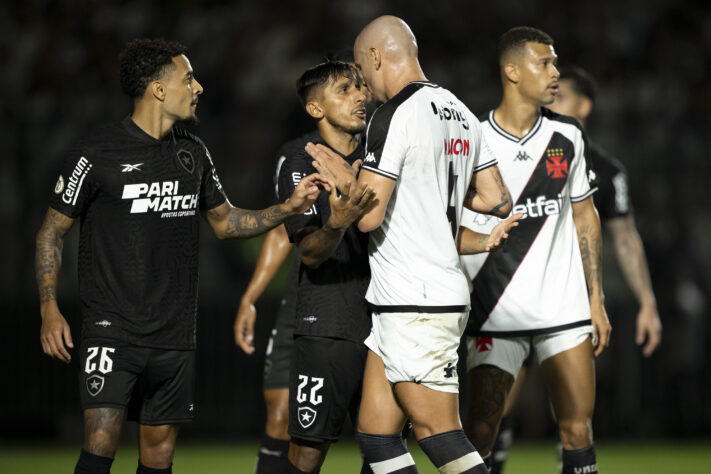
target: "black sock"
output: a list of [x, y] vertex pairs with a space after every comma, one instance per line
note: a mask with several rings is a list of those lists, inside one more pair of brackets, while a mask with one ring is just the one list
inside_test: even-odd
[[507, 415], [502, 418], [497, 436], [491, 451], [491, 459], [490, 474], [500, 474], [508, 455], [509, 450], [513, 440], [513, 418], [509, 415]]
[[80, 456], [76, 464], [74, 474], [109, 474], [114, 459], [112, 458], [96, 455], [88, 452], [82, 449]]
[[401, 434], [387, 435], [368, 434], [358, 432], [357, 437], [364, 459], [364, 465], [361, 472], [365, 473], [374, 471], [373, 465], [377, 465], [378, 472], [396, 472], [399, 474], [404, 474], [409, 473], [414, 474], [418, 472], [412, 457], [405, 447]]
[[562, 474], [593, 474], [598, 472], [598, 468], [596, 460], [596, 455], [594, 445], [592, 445], [585, 448], [574, 450], [563, 450], [562, 458], [563, 462]]
[[314, 471], [314, 473], [309, 473], [305, 471], [303, 471], [294, 466], [288, 459], [288, 456], [287, 459], [287, 464], [286, 473], [289, 474], [312, 474], [320, 472], [318, 471]]
[[418, 440], [418, 443], [433, 464], [441, 471], [446, 466], [447, 472], [453, 472], [471, 474], [488, 474], [488, 469], [474, 447], [465, 435], [462, 429], [442, 433]]
[[282, 474], [287, 471], [288, 460], [289, 440], [281, 440], [265, 436], [261, 442], [257, 457], [256, 474]]
[[172, 463], [170, 467], [164, 469], [152, 468], [144, 466], [139, 460], [138, 466], [135, 474], [172, 474]]

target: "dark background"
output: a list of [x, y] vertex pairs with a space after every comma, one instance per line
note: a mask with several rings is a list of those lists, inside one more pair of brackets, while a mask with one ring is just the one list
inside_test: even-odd
[[[432, 2], [358, 0], [285, 2], [207, 2], [192, 0], [166, 2], [50, 1], [3, 2], [0, 12], [0, 138], [3, 147], [0, 174], [1, 355], [0, 439], [13, 440], [34, 436], [78, 442], [82, 434], [75, 362], [68, 366], [43, 356], [39, 342], [40, 317], [33, 268], [34, 240], [66, 150], [96, 125], [125, 117], [132, 105], [119, 89], [117, 55], [125, 42], [135, 37], [162, 36], [186, 43], [196, 76], [205, 89], [197, 110], [202, 123], [196, 130], [210, 149], [227, 195], [239, 207], [262, 208], [273, 201], [271, 176], [279, 144], [313, 127], [298, 105], [294, 89], [295, 79], [328, 51], [349, 46], [363, 25], [382, 13], [403, 16], [418, 38], [422, 66], [429, 79], [454, 91], [477, 115], [497, 105], [500, 93], [496, 63], [496, 38], [510, 27], [525, 24], [541, 28], [554, 37], [560, 65], [578, 64], [593, 73], [602, 85], [589, 129], [591, 137], [623, 162], [628, 170], [638, 227], [645, 243], [664, 329], [664, 342], [651, 359], [643, 359], [633, 341], [637, 306], [616, 265], [609, 242], [605, 244], [605, 284], [608, 312], [614, 327], [612, 346], [598, 361], [598, 390], [595, 423], [596, 439], [711, 436], [711, 389], [708, 315], [711, 216], [709, 212], [711, 72], [711, 13], [708, 2], [620, 0], [613, 2], [534, 1]], [[236, 306], [251, 274], [261, 240], [219, 242], [205, 224], [202, 237], [199, 331], [197, 421], [185, 428], [182, 437], [223, 438], [258, 437], [265, 417], [260, 391], [263, 353], [284, 279], [272, 285], [260, 304], [256, 354], [248, 358], [233, 345], [232, 326]], [[518, 411], [525, 420], [518, 429], [531, 438], [551, 435], [552, 428], [538, 376], [530, 377]], [[60, 307], [69, 320], [78, 342], [76, 263], [77, 225], [66, 240], [59, 292]]]

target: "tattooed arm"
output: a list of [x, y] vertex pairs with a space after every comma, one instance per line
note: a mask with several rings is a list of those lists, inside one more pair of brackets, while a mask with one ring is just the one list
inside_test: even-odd
[[337, 194], [335, 185], [331, 186], [329, 201], [331, 212], [329, 219], [322, 227], [308, 226], [301, 229], [294, 236], [302, 261], [310, 268], [318, 268], [333, 252], [341, 241], [346, 230], [355, 221], [371, 206], [374, 195], [373, 189], [363, 183], [352, 187], [349, 181], [342, 188], [340, 198]]
[[261, 210], [246, 210], [232, 206], [228, 201], [212, 209], [203, 212], [203, 217], [205, 217], [219, 239], [234, 238], [247, 238], [261, 234], [282, 223], [287, 217], [305, 212], [315, 201], [320, 191], [319, 186], [323, 187], [327, 185], [323, 179], [317, 174], [312, 174], [302, 179], [290, 197], [286, 202]]
[[605, 227], [611, 232], [618, 262], [629, 285], [632, 289], [639, 303], [640, 307], [637, 318], [636, 341], [638, 345], [644, 344], [642, 352], [645, 357], [649, 357], [654, 351], [661, 341], [662, 335], [662, 327], [657, 310], [656, 299], [653, 291], [647, 262], [642, 241], [636, 228], [632, 215], [628, 215], [605, 220]]
[[591, 317], [596, 336], [594, 342], [596, 356], [600, 354], [609, 344], [611, 328], [604, 306], [604, 296], [602, 286], [602, 241], [599, 216], [593, 204], [593, 199], [589, 197], [583, 201], [572, 203], [574, 223], [577, 233], [580, 250], [590, 301]]
[[507, 216], [511, 211], [513, 205], [510, 193], [500, 173], [498, 166], [492, 166], [474, 174], [471, 179], [470, 184], [464, 199], [464, 206], [473, 211], [483, 214], [491, 215], [503, 218]]
[[61, 266], [61, 255], [63, 247], [64, 237], [72, 226], [75, 220], [49, 207], [36, 239], [35, 270], [40, 299], [40, 309], [42, 321], [41, 332], [41, 342], [44, 353], [67, 363], [72, 359], [66, 348], [73, 348], [73, 343], [69, 326], [59, 310], [56, 298], [56, 292], [58, 277]]

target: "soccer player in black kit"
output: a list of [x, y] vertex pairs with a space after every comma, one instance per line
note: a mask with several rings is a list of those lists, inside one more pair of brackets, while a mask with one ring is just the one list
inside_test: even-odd
[[[291, 365], [289, 391], [289, 429], [290, 440], [288, 472], [298, 473], [319, 471], [331, 443], [338, 440], [348, 412], [353, 418], [358, 407], [366, 349], [363, 343], [370, 331], [371, 323], [364, 297], [370, 277], [367, 259], [367, 237], [352, 224], [372, 203], [373, 193], [369, 187], [353, 183], [342, 188], [340, 197], [333, 185], [329, 192], [322, 192], [313, 207], [303, 214], [286, 219], [285, 225], [290, 240], [295, 243], [301, 260], [298, 271], [298, 281], [294, 349]], [[306, 71], [297, 82], [297, 92], [306, 112], [315, 119], [319, 134], [312, 139], [331, 148], [351, 164], [363, 157], [363, 149], [356, 136], [365, 129], [365, 96], [359, 73], [351, 64], [329, 60]], [[298, 153], [287, 158], [280, 167], [278, 189], [280, 199], [285, 199], [305, 176], [313, 172], [312, 159], [303, 149]]]
[[196, 120], [195, 112], [202, 86], [196, 80], [182, 44], [163, 40], [142, 39], [129, 42], [119, 57], [122, 89], [133, 99], [133, 113], [120, 122], [98, 129], [70, 152], [57, 181], [36, 245], [36, 275], [39, 288], [42, 320], [41, 341], [44, 353], [68, 363], [74, 346], [68, 325], [56, 302], [56, 289], [64, 237], [78, 217], [81, 221], [78, 263], [80, 296], [83, 315], [79, 386], [85, 423], [85, 442], [74, 473], [109, 473], [125, 415], [139, 422], [139, 460], [137, 473], [170, 473], [179, 424], [192, 420], [197, 306], [199, 214], [203, 215], [220, 239], [251, 237], [282, 223], [287, 216], [300, 214], [311, 207], [319, 192], [320, 176], [304, 177], [286, 202], [256, 212], [233, 207], [225, 197], [207, 148], [197, 137], [173, 125], [180, 120]]

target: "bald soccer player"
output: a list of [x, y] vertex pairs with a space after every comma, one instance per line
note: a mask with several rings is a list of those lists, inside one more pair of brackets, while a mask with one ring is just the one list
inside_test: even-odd
[[[366, 342], [368, 350], [358, 425], [358, 437], [365, 461], [375, 474], [418, 472], [399, 434], [409, 416], [418, 443], [441, 473], [488, 473], [481, 458], [462, 430], [458, 412], [457, 350], [467, 317], [470, 302], [467, 280], [460, 265], [458, 253], [480, 253], [497, 248], [521, 215], [512, 216], [485, 235], [459, 229], [462, 207], [505, 218], [511, 210], [511, 198], [490, 152], [483, 142], [479, 121], [452, 93], [428, 81], [419, 64], [417, 42], [410, 28], [400, 19], [384, 15], [366, 26], [355, 41], [354, 56], [374, 97], [384, 103], [373, 115], [367, 130], [366, 153], [357, 182], [374, 188], [377, 201], [358, 221], [359, 230], [369, 233], [371, 280], [365, 299], [373, 313], [373, 328]], [[355, 171], [323, 146], [307, 146], [307, 151], [317, 160], [317, 167], [339, 186], [355, 177]]]

